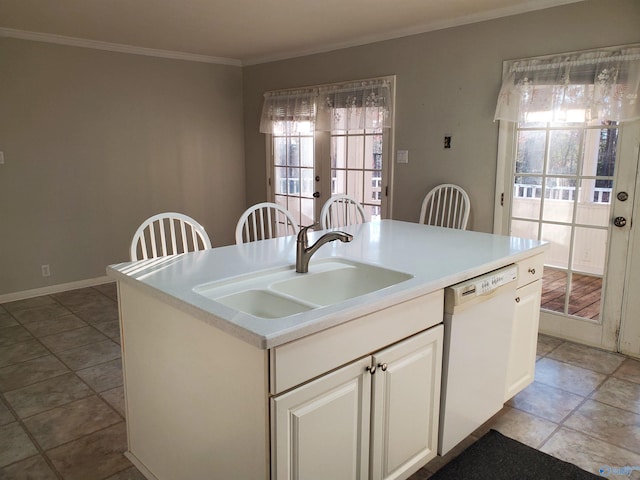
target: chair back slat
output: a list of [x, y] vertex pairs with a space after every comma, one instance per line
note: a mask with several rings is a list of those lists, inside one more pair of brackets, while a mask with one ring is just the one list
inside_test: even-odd
[[255, 205], [249, 208], [241, 215], [236, 226], [236, 243], [240, 244], [253, 241], [262, 240], [283, 236], [297, 234], [299, 229], [292, 214], [282, 206], [275, 203], [268, 202], [264, 202]]
[[467, 193], [461, 187], [451, 184], [443, 184], [432, 189], [424, 198], [421, 208], [419, 223], [450, 228], [466, 229], [467, 227], [470, 211], [470, 201]]
[[[147, 259], [207, 249], [211, 248], [211, 242], [204, 228], [194, 219], [183, 214], [172, 212], [168, 212], [152, 216], [143, 222], [134, 235], [130, 250], [131, 260]], [[176, 230], [176, 222], [179, 222], [179, 226]], [[180, 237], [178, 239], [178, 228]]]
[[331, 197], [323, 206], [320, 217], [321, 225], [323, 229], [332, 228], [338, 228], [353, 224], [364, 223], [368, 220], [363, 206], [357, 201], [348, 195], [340, 194]]

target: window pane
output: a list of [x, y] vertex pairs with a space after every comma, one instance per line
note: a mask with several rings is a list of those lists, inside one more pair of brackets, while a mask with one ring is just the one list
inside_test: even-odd
[[278, 137], [273, 137], [274, 153], [274, 165], [286, 165], [287, 159], [287, 147], [286, 149], [287, 142], [286, 138]]
[[381, 175], [381, 171], [365, 171], [364, 174], [364, 203], [371, 203], [379, 205], [381, 202], [382, 194]]
[[512, 217], [538, 219], [540, 218], [540, 209], [541, 203], [540, 199], [542, 190], [542, 177], [526, 177], [516, 176], [514, 184], [514, 196], [512, 202]]
[[347, 171], [347, 193], [359, 202], [364, 204], [363, 191], [363, 171]]
[[516, 220], [512, 220], [511, 225], [511, 230], [510, 235], [518, 237], [532, 239], [537, 240], [538, 236], [538, 223], [534, 222]]
[[549, 155], [547, 173], [552, 174], [577, 174], [580, 145], [581, 130], [555, 130], [550, 132], [550, 138]]
[[598, 152], [597, 173], [598, 176], [613, 176], [614, 174], [616, 154], [618, 138], [618, 129], [604, 129], [600, 131], [600, 139]]
[[312, 168], [308, 168], [301, 169], [301, 189], [300, 193], [304, 196], [311, 197], [314, 191], [314, 172]]
[[332, 195], [346, 193], [346, 170], [332, 170], [331, 191]]
[[274, 170], [275, 175], [274, 190], [275, 194], [287, 194], [287, 186], [286, 179], [287, 167], [275, 167]]
[[561, 225], [543, 224], [542, 227], [541, 239], [550, 242], [550, 247], [545, 255], [545, 265], [549, 265], [555, 267], [568, 268], [569, 253], [571, 237], [571, 227]]
[[377, 135], [373, 136], [365, 136], [365, 161], [364, 168], [370, 169], [381, 170], [382, 168], [382, 135]]
[[543, 131], [520, 131], [518, 135], [518, 147], [516, 159], [516, 173], [542, 173], [545, 151], [545, 145], [546, 133]]
[[331, 142], [331, 164], [332, 168], [346, 168], [346, 141], [344, 136], [333, 136]]
[[542, 289], [541, 308], [558, 312], [564, 312], [567, 281], [567, 273], [561, 270], [552, 269], [545, 266], [544, 272]]
[[292, 137], [289, 144], [288, 149], [288, 165], [293, 166], [300, 166], [300, 144], [299, 146], [300, 138]]
[[364, 137], [360, 136], [348, 136], [347, 163], [347, 167], [354, 169], [362, 169], [364, 165], [363, 163], [364, 151]]
[[602, 287], [602, 277], [573, 273], [571, 277], [571, 291], [569, 301], [568, 313], [574, 315], [595, 320], [599, 319], [600, 314]]
[[300, 165], [306, 167], [314, 167], [314, 151], [313, 153], [314, 142], [313, 137], [300, 137]]
[[581, 272], [599, 275], [604, 275], [604, 267], [607, 248], [607, 240], [608, 232], [604, 229], [595, 229], [576, 227], [575, 231], [574, 246], [572, 264], [572, 269]]
[[302, 198], [301, 201], [301, 210], [300, 225], [304, 226], [314, 224], [314, 199]]
[[576, 217], [576, 223], [580, 224], [598, 226], [607, 226], [610, 220], [610, 211], [611, 205], [609, 202], [611, 189], [595, 188], [596, 179], [583, 179], [581, 183], [581, 187], [580, 191], [581, 197], [577, 206]]

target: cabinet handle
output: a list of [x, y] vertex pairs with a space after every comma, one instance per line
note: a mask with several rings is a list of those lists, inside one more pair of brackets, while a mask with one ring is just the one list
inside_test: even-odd
[[367, 366], [366, 369], [369, 373], [373, 375], [374, 374], [376, 370], [376, 366]]
[[381, 363], [383, 364], [378, 364], [377, 367], [379, 367], [382, 371], [386, 371], [388, 367], [387, 363]]
[[535, 275], [536, 272], [535, 268], [529, 268], [528, 271], [530, 273], [533, 275]]
[[520, 301], [520, 297], [516, 297], [515, 299], [516, 303], [519, 303]]

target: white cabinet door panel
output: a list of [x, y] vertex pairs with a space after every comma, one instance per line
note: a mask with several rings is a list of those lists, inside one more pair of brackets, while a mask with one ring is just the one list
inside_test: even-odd
[[365, 368], [371, 364], [369, 356], [271, 400], [272, 422], [272, 478], [279, 480], [341, 480], [368, 479], [371, 374]]
[[378, 367], [373, 377], [373, 403], [371, 471], [373, 480], [405, 478], [436, 455], [437, 445], [442, 357], [443, 328], [441, 325], [414, 336], [374, 355], [374, 364]]
[[506, 402], [534, 381], [538, 330], [539, 324], [542, 281], [538, 280], [525, 286], [517, 289], [515, 294], [516, 305], [512, 328], [512, 332], [504, 401]]

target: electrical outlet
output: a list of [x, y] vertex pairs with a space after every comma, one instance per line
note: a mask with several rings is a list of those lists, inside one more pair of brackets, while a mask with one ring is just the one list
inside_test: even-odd
[[42, 276], [45, 277], [49, 277], [51, 274], [50, 270], [50, 266], [47, 264], [41, 266]]
[[451, 135], [447, 134], [444, 137], [444, 148], [446, 149], [450, 149], [451, 147], [451, 142], [452, 138]]

